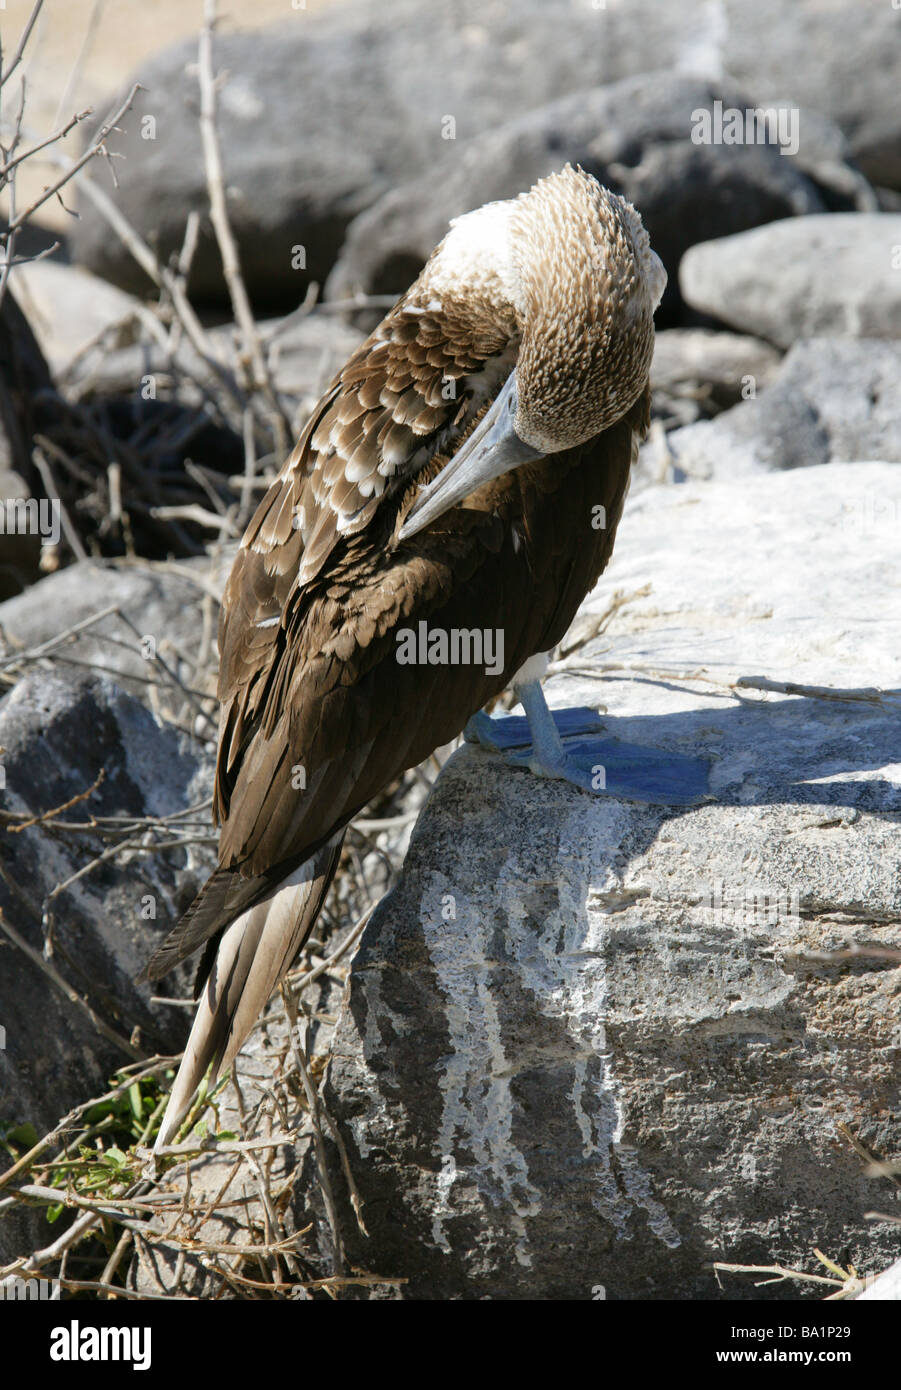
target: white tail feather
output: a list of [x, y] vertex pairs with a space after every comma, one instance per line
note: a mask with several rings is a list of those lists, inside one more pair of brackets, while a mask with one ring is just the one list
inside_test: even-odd
[[325, 844], [314, 856], [280, 884], [272, 896], [241, 914], [223, 933], [212, 968], [201, 995], [191, 1031], [154, 1147], [154, 1152], [171, 1143], [189, 1109], [201, 1081], [212, 1063], [211, 1084], [232, 1063], [273, 991], [290, 966], [315, 921], [330, 882], [344, 833]]

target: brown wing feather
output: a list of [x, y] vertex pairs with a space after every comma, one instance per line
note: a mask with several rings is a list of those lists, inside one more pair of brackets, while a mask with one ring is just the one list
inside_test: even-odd
[[396, 490], [434, 454], [440, 437], [466, 432], [480, 405], [467, 379], [511, 348], [510, 328], [485, 315], [484, 320], [446, 308], [440, 322], [423, 307], [432, 301], [415, 286], [344, 366], [321, 400], [277, 478], [264, 497], [247, 530], [224, 593], [219, 630], [220, 662], [219, 695], [222, 705], [214, 816], [219, 824], [226, 822], [236, 772], [266, 707], [266, 733], [274, 733], [272, 686], [285, 655], [288, 620], [303, 604], [303, 592], [349, 539], [366, 531], [386, 494]]
[[[261, 875], [274, 863], [310, 854], [397, 775], [460, 733], [469, 716], [498, 694], [526, 658], [559, 642], [610, 556], [627, 486], [634, 439], [646, 421], [647, 400], [643, 397], [626, 418], [587, 445], [522, 468], [487, 486], [417, 536], [391, 550], [397, 524], [413, 500], [414, 488], [383, 508], [365, 535], [349, 539], [317, 581], [305, 587], [285, 619], [287, 643], [268, 684], [257, 735], [246, 747], [231, 790], [233, 810], [222, 828], [221, 862]], [[424, 618], [431, 627], [504, 629], [504, 670], [491, 676], [480, 666], [402, 666], [396, 661], [398, 629], [415, 628]], [[594, 506], [606, 507], [607, 529], [593, 528]], [[303, 788], [292, 782], [292, 769], [304, 768]]]
[[[221, 866], [147, 970], [190, 953], [254, 902], [264, 899], [292, 867], [310, 856], [391, 780], [459, 733], [468, 717], [500, 692], [526, 658], [557, 643], [609, 557], [626, 487], [634, 433], [646, 429], [647, 398], [597, 440], [499, 479], [402, 546], [393, 539], [419, 483], [432, 478], [470, 430], [506, 375], [516, 354], [515, 324], [446, 301], [436, 315], [428, 290], [414, 287], [336, 376], [251, 521], [225, 590], [220, 621], [220, 734], [214, 802]], [[396, 629], [415, 626], [423, 618], [433, 626], [504, 628], [504, 671], [491, 677], [480, 667], [403, 667], [396, 662]], [[591, 526], [593, 505], [607, 507], [608, 531], [599, 533]], [[573, 508], [584, 527], [584, 545], [572, 550]]]

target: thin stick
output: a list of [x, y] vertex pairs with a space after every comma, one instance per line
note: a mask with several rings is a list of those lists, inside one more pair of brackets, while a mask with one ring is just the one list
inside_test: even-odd
[[204, 0], [204, 20], [199, 39], [198, 72], [201, 99], [200, 108], [200, 128], [212, 222], [220, 252], [223, 271], [236, 319], [252, 369], [252, 390], [261, 389], [272, 411], [279, 452], [284, 450], [290, 425], [278, 400], [262, 347], [240, 266], [240, 259], [228, 216], [221, 152], [216, 127], [216, 88], [212, 64], [212, 35], [217, 15], [216, 0]]
[[794, 1279], [833, 1286], [839, 1285], [843, 1282], [834, 1278], [809, 1274], [802, 1271], [789, 1269], [778, 1265], [764, 1266], [734, 1264], [715, 1262], [713, 1268], [718, 1271], [755, 1274], [768, 1274], [774, 1276], [773, 1280], [767, 1282], [780, 1282]]
[[196, 503], [180, 505], [167, 505], [151, 507], [150, 514], [155, 518], [163, 520], [175, 519], [188, 521], [221, 533], [225, 532], [226, 537], [236, 538], [240, 533], [228, 516], [214, 513]]
[[152, 1150], [135, 1149], [139, 1157], [184, 1157], [201, 1153], [236, 1153], [240, 1154], [260, 1150], [269, 1150], [287, 1145], [292, 1147], [296, 1141], [296, 1135], [288, 1134], [280, 1134], [267, 1139], [239, 1140], [216, 1140], [209, 1137], [199, 1140], [170, 1145]]
[[110, 119], [104, 123], [100, 131], [82, 155], [77, 159], [69, 163], [65, 172], [30, 205], [9, 222], [7, 231], [12, 232], [18, 229], [35, 211], [56, 194], [92, 159], [103, 151], [104, 142], [131, 106], [141, 85], [135, 83], [125, 100]]
[[45, 974], [69, 1002], [86, 1014], [99, 1032], [129, 1056], [138, 1060], [143, 1060], [141, 1051], [98, 1016], [92, 1006], [64, 978], [50, 961], [46, 961], [40, 952], [31, 947], [9, 922], [4, 913], [0, 908], [0, 929], [19, 950], [40, 970]]
[[842, 689], [778, 681], [760, 676], [741, 677], [734, 682], [734, 689], [750, 689], [822, 699], [872, 703], [883, 706], [888, 700], [896, 698], [891, 693], [875, 687], [850, 689]]
[[87, 799], [93, 794], [105, 779], [105, 768], [101, 768], [93, 784], [88, 788], [72, 797], [64, 803], [53, 809], [31, 816], [26, 819], [7, 826], [8, 833], [19, 833], [38, 824], [44, 824], [52, 820], [60, 814]]
[[21, 61], [23, 54], [43, 5], [43, 0], [36, 0], [9, 66], [4, 72], [0, 64], [0, 89], [13, 73]]
[[92, 107], [71, 116], [67, 123], [45, 138], [31, 145], [21, 153], [9, 158], [7, 162], [0, 166], [0, 179], [4, 178], [17, 166], [48, 146], [64, 139], [73, 128], [93, 113]]
[[32, 450], [32, 459], [40, 475], [48, 499], [57, 503], [59, 509], [63, 532], [73, 552], [78, 560], [87, 560], [88, 556], [75, 527], [61, 498], [48, 461], [38, 446]]
[[46, 655], [68, 638], [76, 635], [112, 615], [118, 615], [119, 609], [117, 604], [113, 604], [78, 622], [36, 647], [27, 649], [0, 659], [0, 668], [15, 665], [22, 661], [34, 661]]
[[298, 1009], [290, 989], [282, 983], [281, 992], [287, 1015], [292, 1053], [300, 1075], [312, 1122], [319, 1180], [332, 1238], [334, 1273], [340, 1276], [344, 1268], [344, 1254], [339, 1221], [327, 1164], [327, 1158], [321, 1124], [318, 1097], [309, 1074], [304, 1055], [305, 1043], [302, 1048], [298, 1035]]
[[62, 113], [66, 108], [76, 88], [85, 61], [96, 33], [106, 0], [94, 0], [94, 4], [90, 15], [81, 46], [71, 70], [58, 105], [54, 124], [62, 118]]

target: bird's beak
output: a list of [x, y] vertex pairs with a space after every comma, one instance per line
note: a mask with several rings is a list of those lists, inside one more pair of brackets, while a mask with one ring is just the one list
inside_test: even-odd
[[440, 472], [424, 489], [417, 498], [398, 535], [400, 541], [408, 539], [481, 486], [523, 463], [542, 457], [541, 451], [525, 443], [515, 432], [514, 423], [517, 411], [516, 374], [514, 370], [493, 403], [473, 432]]

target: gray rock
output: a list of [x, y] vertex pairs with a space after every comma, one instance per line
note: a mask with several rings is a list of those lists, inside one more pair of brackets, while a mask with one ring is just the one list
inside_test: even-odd
[[[815, 110], [826, 106], [849, 140], [850, 151], [879, 182], [898, 185], [897, 36], [892, 9], [880, 0], [864, 0], [852, 11], [840, 0], [801, 0], [788, 11], [775, 0], [750, 7], [738, 0], [700, 7], [691, 0], [645, 0], [627, 5], [573, 6], [569, 0], [460, 0], [452, 7], [437, 7], [424, 0], [395, 0], [389, 19], [380, 0], [357, 0], [260, 32], [217, 39], [214, 64], [230, 74], [220, 93], [222, 146], [233, 221], [248, 282], [258, 299], [299, 300], [308, 279], [325, 279], [350, 221], [384, 193], [453, 156], [446, 137], [452, 117], [461, 142], [567, 94], [657, 69], [737, 81], [759, 100], [785, 96]], [[189, 40], [144, 63], [134, 75], [147, 87], [109, 146], [128, 158], [117, 163], [119, 206], [165, 258], [180, 247], [188, 209], [207, 206], [197, 124], [196, 44]], [[71, 238], [77, 260], [127, 288], [147, 288], [131, 259], [85, 199]], [[223, 297], [218, 255], [206, 226], [193, 265], [192, 290], [200, 296]], [[306, 269], [293, 269], [297, 245], [306, 248]]]
[[739, 330], [757, 335], [785, 348], [799, 338], [828, 335], [895, 338], [901, 336], [901, 277], [897, 264], [901, 242], [901, 214], [887, 213], [838, 214], [786, 220], [692, 247], [683, 258], [679, 275], [682, 294], [688, 304]]
[[[446, 117], [456, 119], [461, 139], [569, 89], [586, 52], [586, 38], [598, 35], [597, 15], [573, 13], [569, 4], [522, 0], [514, 8], [495, 0], [465, 0], [452, 11], [427, 6], [422, 0], [399, 0], [388, 21], [377, 0], [361, 0], [255, 33], [216, 39], [214, 66], [231, 74], [220, 91], [220, 132], [231, 213], [245, 275], [257, 299], [299, 300], [309, 280], [325, 280], [350, 220], [393, 185], [430, 166], [446, 151]], [[166, 257], [180, 246], [188, 209], [207, 205], [197, 119], [196, 43], [188, 40], [147, 61], [132, 77], [146, 86], [110, 147], [128, 157], [118, 165], [120, 208]], [[75, 258], [127, 288], [144, 288], [141, 274], [88, 202], [83, 199], [72, 237]], [[192, 267], [191, 290], [198, 297], [223, 296], [218, 253], [206, 226]], [[609, 63], [600, 44], [589, 58], [582, 87], [601, 79]], [[295, 269], [297, 246], [304, 247], [306, 267]], [[149, 140], [146, 116], [156, 118], [155, 138]]]
[[891, 196], [889, 190], [882, 189], [878, 192], [873, 188], [856, 163], [850, 142], [836, 122], [822, 111], [808, 106], [797, 107], [791, 98], [782, 97], [759, 105], [789, 111], [796, 111], [798, 146], [797, 153], [791, 156], [793, 164], [816, 184], [830, 211], [877, 211], [885, 206], [884, 200]]
[[[79, 796], [83, 798], [64, 815], [13, 833], [4, 825], [1, 848], [0, 906], [4, 920], [39, 954], [49, 942], [50, 963], [104, 1023], [138, 1050], [120, 1047], [54, 985], [45, 973], [0, 932], [0, 1022], [4, 1046], [0, 1050], [0, 1124], [6, 1130], [29, 1122], [42, 1135], [74, 1105], [104, 1093], [111, 1072], [138, 1056], [179, 1050], [188, 1025], [183, 1011], [150, 1004], [151, 987], [134, 985], [133, 978], [216, 862], [212, 846], [200, 843], [149, 853], [136, 847], [91, 868], [85, 867], [116, 840], [111, 826], [69, 831], [58, 822], [88, 823], [90, 817], [161, 817], [179, 814], [208, 797], [212, 784], [212, 750], [156, 720], [146, 708], [105, 678], [75, 678], [42, 671], [22, 680], [0, 704], [0, 743], [4, 775], [1, 804], [5, 816], [39, 816]], [[0, 1257], [11, 1258], [28, 1234], [28, 1223], [0, 1224]], [[154, 842], [152, 832], [138, 829], [137, 838], [147, 847]], [[188, 973], [179, 979], [187, 993]]]
[[746, 105], [746, 99], [733, 88], [667, 72], [655, 72], [587, 92], [580, 92], [477, 135], [417, 179], [389, 193], [354, 222], [326, 291], [339, 300], [357, 293], [402, 292], [455, 217], [492, 200], [511, 197], [569, 161], [581, 164], [604, 184], [625, 195], [639, 208], [655, 249], [663, 260], [670, 278], [663, 304], [664, 314], [679, 304], [677, 273], [682, 254], [696, 241], [723, 236], [776, 219], [821, 211], [825, 206], [815, 185], [772, 145], [695, 144], [691, 139], [692, 113], [722, 99], [725, 105]]
[[[578, 625], [595, 627], [616, 589], [633, 598], [549, 686], [551, 704], [605, 703], [609, 731], [637, 742], [709, 758], [711, 802], [688, 810], [666, 810], [589, 796], [498, 765], [491, 754], [466, 747], [447, 764], [417, 825], [400, 886], [377, 909], [354, 960], [324, 1095], [344, 1137], [370, 1237], [359, 1238], [345, 1201], [342, 1212], [350, 1262], [405, 1280], [401, 1298], [803, 1298], [796, 1286], [758, 1289], [751, 1278], [713, 1274], [713, 1261], [812, 1267], [814, 1247], [845, 1254], [863, 1274], [882, 1270], [897, 1253], [897, 1227], [863, 1220], [867, 1209], [901, 1212], [896, 1188], [867, 1176], [843, 1126], [875, 1156], [898, 1153], [899, 888], [893, 851], [901, 808], [897, 745], [901, 619], [888, 575], [896, 563], [901, 472], [887, 464], [815, 468], [737, 483], [650, 490], [627, 506], [610, 575], [584, 608]], [[760, 677], [833, 691], [830, 698], [735, 687], [736, 679]]]
[[901, 188], [901, 112], [897, 97], [901, 75], [901, 44], [895, 14], [878, 0], [865, 0], [851, 8], [841, 0], [807, 0], [787, 8], [775, 0], [762, 0], [751, 8], [737, 0], [724, 0], [705, 9], [711, 63], [719, 61], [730, 75], [753, 91], [760, 104], [768, 104], [789, 94], [800, 106], [826, 112], [842, 128], [852, 156], [872, 184]]
[[[31, 651], [114, 606], [119, 610], [89, 625], [54, 649], [56, 661], [84, 663], [115, 678], [117, 684], [146, 702], [151, 691], [167, 693], [167, 678], [155, 662], [158, 656], [188, 685], [198, 678], [194, 665], [206, 640], [214, 667], [218, 594], [224, 585], [233, 555], [231, 547], [218, 562], [186, 560], [175, 571], [154, 563], [117, 565], [86, 561], [72, 565], [0, 605], [0, 632], [5, 657], [20, 651]], [[205, 616], [205, 596], [209, 593], [212, 610]], [[178, 694], [169, 684], [169, 698]]]
[[732, 479], [749, 473], [865, 459], [901, 462], [901, 343], [881, 340], [817, 338], [796, 343], [787, 355], [773, 383], [754, 396], [708, 422], [699, 422], [673, 432], [666, 438], [676, 477]]
[[29, 320], [46, 358], [57, 377], [95, 340], [103, 335], [106, 351], [115, 345], [123, 345], [136, 339], [141, 317], [147, 312], [143, 303], [81, 268], [50, 259], [44, 259], [17, 266], [10, 277], [21, 303], [27, 308]]
[[[293, 321], [289, 318], [259, 321], [258, 327], [267, 355], [275, 388], [303, 420], [334, 374], [361, 343], [363, 335], [336, 312], [321, 311]], [[180, 342], [172, 360], [161, 345], [145, 338], [138, 342], [87, 354], [72, 374], [72, 384], [77, 390], [85, 384], [104, 395], [137, 399], [148, 377], [156, 377], [158, 394], [195, 408], [203, 401], [199, 385], [216, 387], [210, 367], [185, 339]], [[233, 325], [209, 329], [212, 350], [233, 372], [237, 369], [238, 346]], [[235, 412], [235, 423], [240, 426], [240, 412]]]
[[772, 346], [750, 336], [699, 329], [671, 329], [656, 332], [651, 374], [652, 410], [655, 416], [682, 424], [715, 415], [739, 402], [744, 392], [761, 389], [769, 384], [779, 368], [780, 355]]

